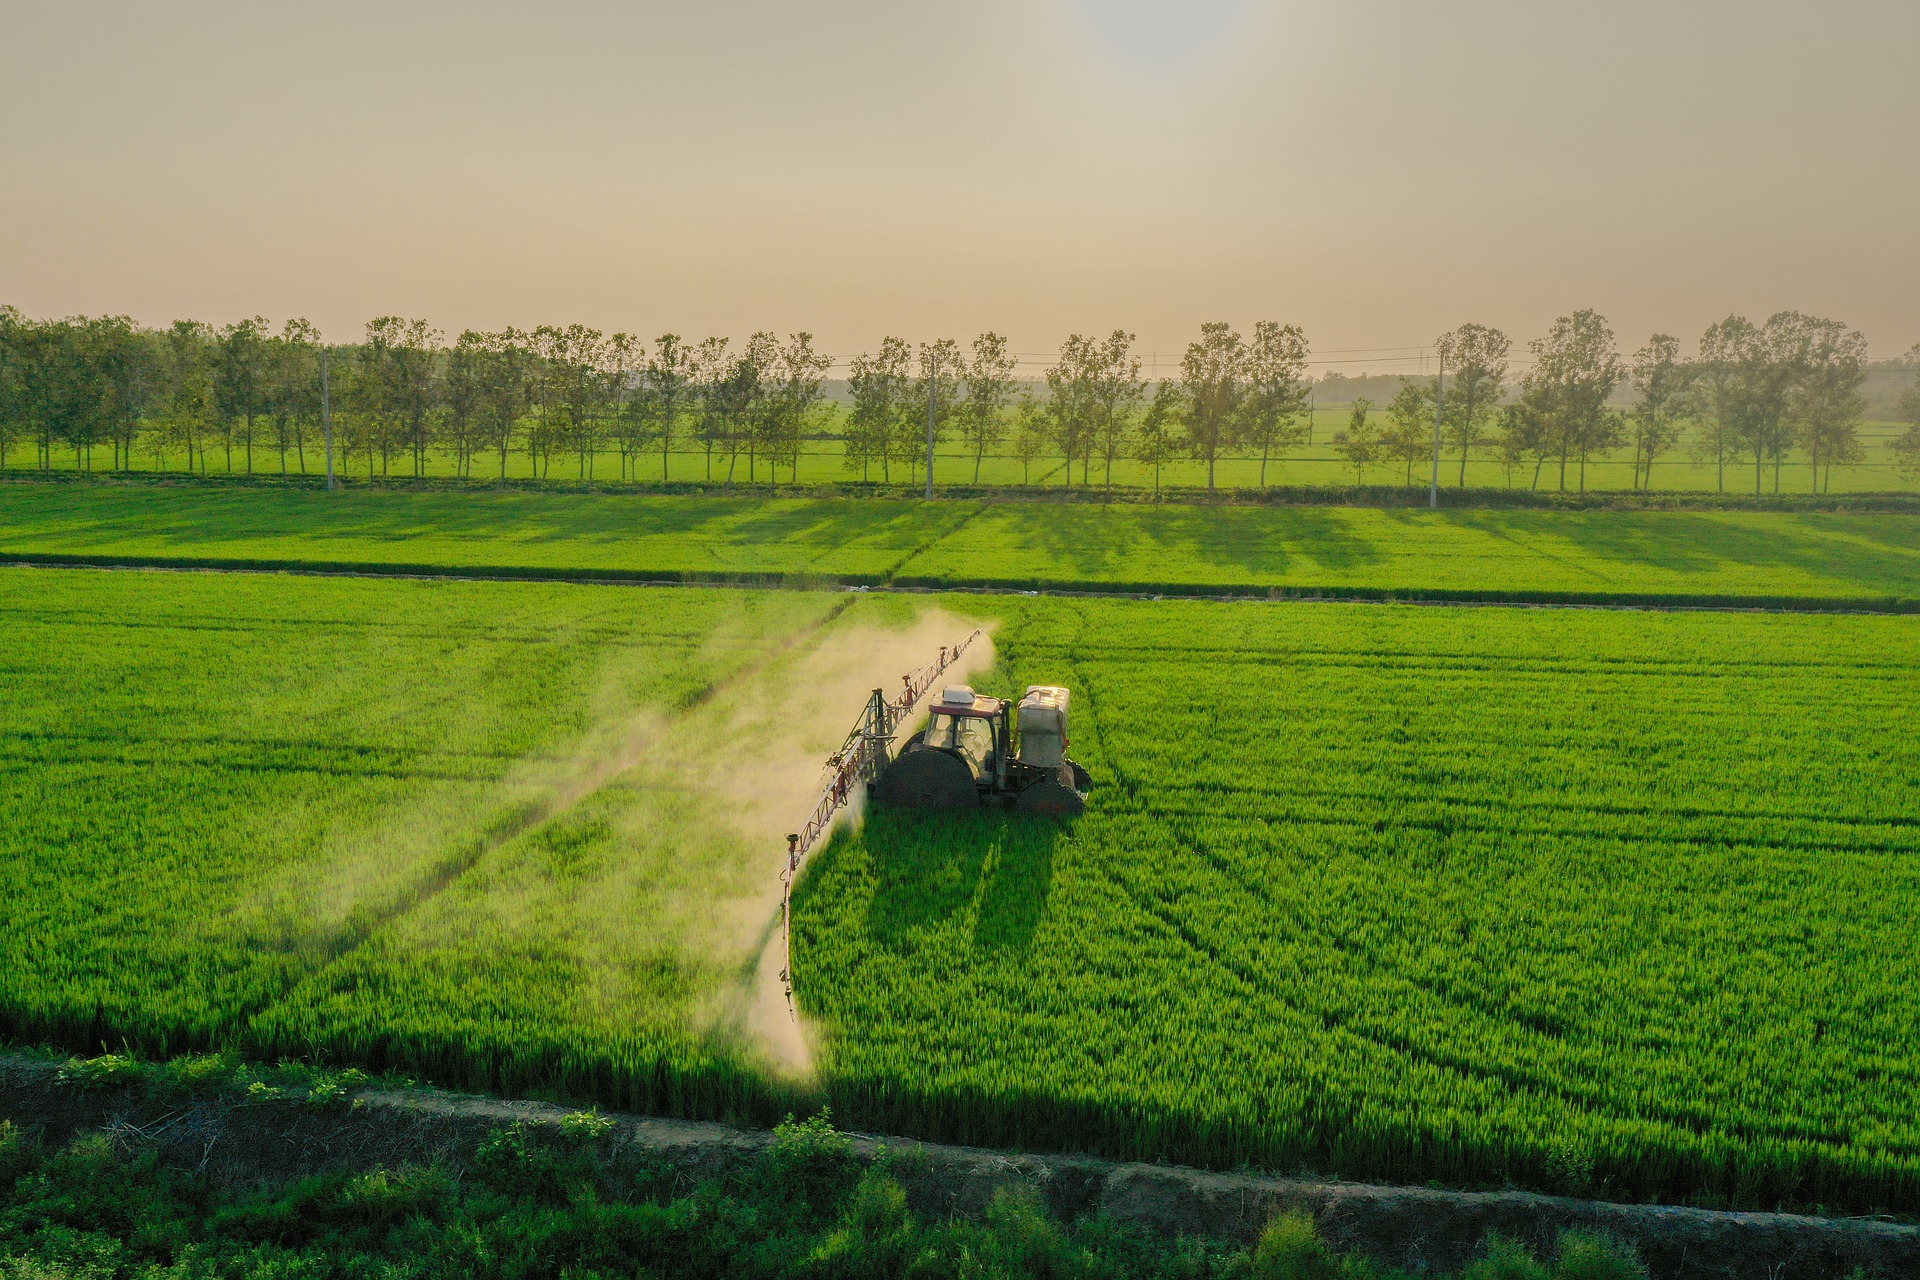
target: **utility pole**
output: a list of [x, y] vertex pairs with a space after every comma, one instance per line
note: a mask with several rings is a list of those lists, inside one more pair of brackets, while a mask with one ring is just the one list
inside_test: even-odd
[[334, 463], [333, 436], [331, 424], [328, 352], [323, 342], [320, 349], [320, 367], [322, 390], [322, 411], [326, 458], [326, 488], [330, 491], [337, 489]]
[[1438, 481], [1441, 453], [1444, 398], [1444, 353], [1441, 353], [1437, 367], [1435, 389], [1434, 445], [1432, 459], [1432, 473], [1430, 485], [1429, 504], [1430, 509], [1438, 509]]
[[927, 446], [925, 498], [930, 500], [934, 497], [935, 425], [938, 370], [938, 351], [930, 346], [928, 354], [929, 395], [927, 417]]

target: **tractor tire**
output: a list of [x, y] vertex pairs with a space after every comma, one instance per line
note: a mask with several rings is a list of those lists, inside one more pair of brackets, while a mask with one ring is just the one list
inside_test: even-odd
[[1093, 783], [1090, 775], [1087, 770], [1076, 762], [1068, 761], [1067, 764], [1072, 773], [1072, 788], [1084, 796], [1092, 790]]
[[871, 797], [878, 805], [917, 809], [953, 809], [976, 808], [980, 805], [979, 793], [971, 771], [962, 760], [941, 750], [921, 749], [903, 752], [888, 765], [874, 782]]
[[1044, 779], [1034, 783], [1018, 793], [1014, 805], [1017, 812], [1046, 815], [1057, 818], [1068, 818], [1080, 815], [1085, 809], [1085, 798], [1076, 790], [1054, 779]]

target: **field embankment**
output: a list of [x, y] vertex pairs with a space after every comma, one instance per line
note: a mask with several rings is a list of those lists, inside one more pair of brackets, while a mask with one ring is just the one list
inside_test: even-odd
[[[1617, 1204], [1509, 1191], [1463, 1192], [1117, 1163], [1088, 1157], [1022, 1154], [852, 1134], [849, 1153], [860, 1166], [881, 1168], [899, 1180], [912, 1211], [931, 1222], [981, 1220], [1007, 1192], [1029, 1195], [1063, 1224], [1096, 1219], [1160, 1236], [1246, 1244], [1276, 1215], [1305, 1212], [1331, 1246], [1418, 1274], [1463, 1267], [1479, 1257], [1491, 1232], [1550, 1256], [1564, 1230], [1599, 1232], [1634, 1249], [1658, 1280], [1712, 1280], [1748, 1275], [1776, 1280], [1839, 1280], [1850, 1275], [1893, 1277], [1920, 1269], [1920, 1226], [1881, 1221]], [[316, 1106], [297, 1089], [267, 1086], [274, 1099], [264, 1102], [231, 1085], [161, 1092], [135, 1084], [86, 1087], [62, 1080], [53, 1061], [0, 1054], [0, 1116], [53, 1148], [105, 1131], [131, 1159], [150, 1153], [163, 1165], [205, 1176], [215, 1190], [268, 1188], [338, 1174], [431, 1167], [473, 1177], [480, 1151], [517, 1126], [529, 1139], [566, 1151], [570, 1111], [552, 1104], [353, 1084], [330, 1105]], [[638, 1167], [681, 1188], [749, 1178], [778, 1140], [769, 1131], [617, 1114], [596, 1120], [595, 1161], [602, 1182], [622, 1188]]]
[[1759, 511], [1658, 511], [1424, 510], [1359, 507], [1161, 506], [731, 497], [405, 491], [11, 484], [0, 486], [0, 558], [55, 563], [265, 568], [643, 581], [767, 582], [1201, 595], [1305, 595], [1387, 599], [1904, 610], [1920, 608], [1920, 514]]

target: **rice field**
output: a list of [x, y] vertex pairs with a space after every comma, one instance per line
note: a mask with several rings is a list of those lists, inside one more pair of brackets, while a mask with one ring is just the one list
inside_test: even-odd
[[344, 491], [0, 484], [0, 556], [475, 573], [544, 577], [618, 577], [1116, 590], [1172, 593], [1261, 592], [1438, 598], [1710, 603], [1824, 602], [1907, 608], [1920, 601], [1920, 516], [1789, 512], [1471, 510], [1120, 505], [463, 492]]
[[[1920, 970], [1911, 925], [1920, 894], [1920, 740], [1908, 731], [1920, 625], [1900, 617], [1428, 609], [1375, 605], [850, 596], [825, 593], [0, 569], [0, 1035], [165, 1052], [211, 1045], [357, 1061], [470, 1087], [547, 1092], [681, 1114], [766, 1119], [824, 1096], [843, 1123], [914, 1136], [1387, 1178], [1729, 1203], [1920, 1209]], [[1086, 816], [1063, 828], [986, 814], [943, 825], [885, 812], [835, 839], [801, 882], [794, 948], [800, 1002], [814, 1037], [811, 1075], [783, 1070], [754, 1039], [748, 1005], [780, 856], [728, 819], [757, 785], [755, 747], [803, 721], [835, 741], [847, 721], [808, 665], [835, 637], [893, 635], [935, 605], [995, 626], [999, 664], [973, 682], [999, 693], [1041, 681], [1074, 687], [1074, 751], [1099, 782]]]
[[1074, 687], [1076, 754], [1100, 783], [1083, 820], [1060, 831], [992, 816], [953, 827], [885, 814], [830, 849], [800, 899], [800, 990], [828, 1030], [830, 1087], [844, 1113], [874, 1127], [979, 1143], [1079, 1147], [1143, 1158], [1333, 1170], [1352, 1176], [1503, 1183], [1748, 1203], [1920, 1204], [1920, 957], [1911, 943], [1920, 890], [1920, 740], [1906, 730], [1920, 657], [1920, 631], [1908, 620], [1052, 601], [1010, 610], [1000, 633], [1000, 693], [1045, 680]]

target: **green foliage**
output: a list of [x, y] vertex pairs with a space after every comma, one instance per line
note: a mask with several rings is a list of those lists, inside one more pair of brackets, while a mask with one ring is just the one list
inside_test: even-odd
[[1555, 1280], [1549, 1269], [1518, 1241], [1495, 1234], [1488, 1239], [1485, 1256], [1470, 1264], [1462, 1273], [1462, 1280]]
[[[819, 1119], [788, 1127], [759, 1162], [734, 1176], [688, 1188], [673, 1176], [661, 1184], [634, 1183], [626, 1168], [518, 1126], [490, 1136], [474, 1177], [431, 1166], [335, 1171], [262, 1187], [225, 1187], [119, 1152], [101, 1135], [52, 1153], [33, 1149], [0, 1124], [0, 1213], [0, 1280], [216, 1280], [342, 1280], [485, 1276], [508, 1280], [596, 1276], [759, 1277], [763, 1280], [859, 1280], [883, 1276], [961, 1280], [1385, 1280], [1391, 1275], [1360, 1254], [1334, 1255], [1314, 1233], [1311, 1219], [1281, 1219], [1252, 1251], [1205, 1239], [1169, 1240], [1098, 1217], [1062, 1224], [1029, 1189], [999, 1193], [981, 1221], [925, 1219], [910, 1208], [906, 1189], [883, 1167], [868, 1168], [800, 1214], [785, 1176], [797, 1168], [837, 1167], [844, 1147]], [[1633, 1257], [1593, 1238], [1568, 1236], [1551, 1280], [1642, 1280]], [[1526, 1255], [1499, 1244], [1500, 1257], [1519, 1263]]]
[[1593, 1232], [1571, 1230], [1562, 1233], [1558, 1242], [1557, 1257], [1553, 1271], [1553, 1280], [1647, 1280], [1648, 1270], [1635, 1251], [1606, 1235]]
[[56, 1078], [62, 1083], [85, 1089], [112, 1088], [137, 1082], [142, 1078], [143, 1068], [133, 1055], [125, 1053], [109, 1053], [90, 1058], [72, 1058], [59, 1068]]
[[592, 1144], [612, 1133], [618, 1124], [613, 1118], [600, 1115], [595, 1109], [567, 1114], [560, 1121], [560, 1129], [563, 1136], [573, 1141]]
[[1265, 1228], [1253, 1251], [1250, 1275], [1256, 1280], [1341, 1280], [1341, 1268], [1338, 1260], [1320, 1237], [1312, 1216], [1303, 1212], [1290, 1212], [1277, 1217]]

